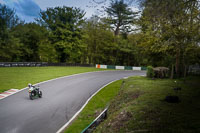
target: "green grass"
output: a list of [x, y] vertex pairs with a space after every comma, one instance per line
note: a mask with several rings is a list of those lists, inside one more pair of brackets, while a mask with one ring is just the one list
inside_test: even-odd
[[11, 68], [5, 67], [0, 67], [0, 92], [2, 92], [12, 88], [19, 89], [26, 87], [28, 83], [32, 83], [33, 84], [43, 81], [69, 75], [80, 73], [88, 72], [93, 71], [100, 71], [100, 69], [97, 69], [93, 67], [9, 67]]
[[[187, 78], [186, 83], [182, 82], [184, 81], [179, 79], [177, 83], [173, 82], [176, 80], [164, 79], [159, 79], [153, 80], [143, 77], [133, 77], [125, 80], [125, 84], [117, 96], [113, 99], [109, 108], [108, 115], [108, 119], [98, 126], [95, 132], [100, 133], [114, 133], [122, 133], [126, 132], [135, 133], [181, 133], [195, 133], [200, 132], [200, 77], [191, 77]], [[177, 103], [168, 103], [164, 101], [164, 100], [167, 95], [176, 95], [180, 97], [181, 102]], [[181, 86], [182, 90], [177, 93], [172, 88], [177, 86]]]
[[66, 133], [79, 133], [91, 123], [109, 104], [111, 100], [112, 99], [118, 94], [120, 87], [122, 83], [122, 80], [119, 80], [109, 85], [104, 88], [99, 92], [91, 99], [87, 105], [83, 110], [73, 122], [67, 129], [65, 132]]

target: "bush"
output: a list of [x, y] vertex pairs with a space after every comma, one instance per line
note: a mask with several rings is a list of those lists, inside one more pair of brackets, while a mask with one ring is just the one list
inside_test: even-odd
[[152, 66], [148, 66], [147, 69], [147, 77], [152, 78], [153, 78], [155, 74]]

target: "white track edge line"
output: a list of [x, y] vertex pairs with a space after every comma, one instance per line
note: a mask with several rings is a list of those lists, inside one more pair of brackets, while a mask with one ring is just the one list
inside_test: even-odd
[[[69, 77], [75, 76], [83, 74], [91, 73], [96, 72], [101, 72], [110, 71], [114, 71], [112, 70], [102, 70], [104, 71], [99, 71], [85, 72], [79, 73], [65, 76], [52, 79], [44, 81], [37, 83], [33, 84], [36, 85], [44, 83], [55, 80], [64, 78]], [[27, 89], [27, 87], [25, 88], [20, 89], [15, 93], [11, 94], [5, 97], [0, 99], [1, 100], [13, 95], [22, 91], [26, 89]], [[125, 70], [128, 71], [134, 71], [132, 70]]]
[[[115, 80], [114, 80], [110, 82], [102, 87], [90, 97], [78, 112], [67, 122], [64, 126], [59, 129], [56, 133], [61, 133], [62, 131], [63, 130], [68, 126], [71, 121], [73, 121], [73, 120], [83, 109], [88, 103], [93, 96], [95, 95], [102, 89], [108, 85], [118, 80], [121, 80], [119, 79]], [[98, 71], [86, 72], [75, 74], [70, 75], [56, 78], [55, 79], [51, 79], [46, 81], [44, 81], [34, 84], [35, 85], [36, 85], [48, 82], [59, 79], [63, 78], [70, 77], [78, 75], [90, 73], [97, 72], [111, 71], [113, 70], [106, 70], [102, 71]], [[1, 100], [13, 95], [22, 91], [28, 88], [23, 88], [21, 89], [15, 93], [12, 94], [5, 97], [1, 98], [0, 99]], [[132, 71], [131, 69], [130, 71]]]
[[[48, 82], [55, 80], [64, 78], [69, 77], [75, 76], [78, 75], [90, 73], [97, 72], [111, 71], [113, 70], [102, 70], [104, 71], [99, 71], [85, 72], [79, 73], [65, 76], [61, 77], [59, 77], [52, 79], [44, 81], [34, 84], [35, 85], [36, 85]], [[9, 95], [5, 97], [0, 99], [1, 100], [13, 95], [22, 91], [28, 88], [26, 87], [27, 88], [18, 89], [20, 90], [15, 93]]]
[[103, 86], [90, 97], [81, 108], [79, 111], [77, 111], [75, 115], [64, 125], [55, 133], [60, 133], [74, 120], [84, 108], [93, 97], [94, 96], [100, 91], [107, 86], [112, 83], [116, 81], [121, 79], [122, 78], [115, 80], [114, 80], [110, 82]]

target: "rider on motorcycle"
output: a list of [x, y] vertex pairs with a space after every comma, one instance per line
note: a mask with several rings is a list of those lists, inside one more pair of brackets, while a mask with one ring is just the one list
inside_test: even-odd
[[37, 88], [30, 83], [28, 85], [29, 90], [35, 94], [33, 95], [36, 95], [36, 91], [39, 91], [38, 88]]

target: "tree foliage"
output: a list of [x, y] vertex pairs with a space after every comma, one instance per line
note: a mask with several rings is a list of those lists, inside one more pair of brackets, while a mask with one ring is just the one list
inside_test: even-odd
[[134, 12], [130, 9], [132, 8], [129, 8], [128, 4], [125, 3], [124, 0], [112, 0], [109, 7], [104, 10], [107, 12], [108, 16], [108, 23], [111, 23], [109, 24], [114, 25], [114, 32], [116, 36], [120, 34], [119, 33], [121, 30], [122, 32], [123, 33], [131, 32], [131, 24], [133, 24], [135, 17], [137, 13]]
[[[36, 23], [24, 23], [17, 17], [14, 10], [10, 9], [6, 6], [0, 4], [0, 61], [33, 61], [56, 62], [78, 63], [87, 64], [103, 64], [116, 65], [139, 66], [146, 66], [150, 65], [154, 67], [158, 66], [173, 67], [170, 69], [175, 70], [177, 76], [181, 76], [185, 75], [185, 71], [190, 64], [200, 63], [200, 2], [197, 0], [172, 0], [168, 1], [158, 0], [144, 0], [140, 1], [142, 6], [140, 15], [139, 12], [133, 12], [130, 7], [127, 0], [112, 0], [109, 5], [104, 11], [109, 16], [103, 17], [93, 16], [88, 19], [84, 19], [85, 12], [78, 8], [62, 6], [62, 7], [49, 8], [45, 11], [41, 11]], [[136, 27], [140, 29], [135, 32], [129, 32]]]
[[0, 54], [0, 60], [5, 61], [13, 61], [13, 57], [21, 51], [18, 50], [20, 46], [18, 39], [13, 37], [13, 36], [11, 32], [13, 27], [20, 23], [18, 18], [15, 14], [15, 11], [11, 9], [4, 5], [0, 4]]
[[20, 61], [34, 61], [36, 62], [41, 60], [41, 57], [39, 53], [39, 49], [40, 45], [43, 40], [47, 39], [48, 34], [47, 29], [35, 23], [29, 23], [27, 24], [20, 24], [13, 28], [12, 32], [13, 32], [14, 37], [19, 39], [21, 45], [20, 49], [21, 53], [17, 56], [22, 60]]
[[113, 64], [115, 59], [114, 60], [113, 54], [115, 53], [116, 47], [116, 46], [113, 41], [114, 40], [114, 36], [112, 32], [109, 29], [109, 25], [106, 24], [102, 22], [102, 21], [99, 17], [95, 16], [94, 16], [84, 24], [84, 27], [86, 35], [85, 40], [85, 44], [87, 44], [87, 50], [85, 54], [86, 57], [87, 55], [87, 61], [88, 59], [89, 63], [95, 64], [96, 63], [104, 63]]
[[183, 71], [181, 70], [189, 64], [190, 60], [196, 56], [188, 58], [188, 55], [192, 55], [190, 50], [194, 50], [198, 49], [199, 41], [199, 12], [199, 2], [196, 0], [191, 1], [183, 0], [173, 0], [169, 1], [155, 0], [146, 0], [143, 4], [144, 8], [141, 19], [141, 27], [144, 34], [149, 38], [145, 44], [148, 49], [147, 51], [150, 53], [163, 56], [162, 58], [170, 64], [175, 64], [176, 70], [177, 75], [180, 75]]
[[81, 25], [84, 21], [83, 16], [84, 18], [85, 13], [81, 9], [77, 8], [63, 6], [63, 7], [48, 8], [46, 11], [41, 11], [40, 15], [40, 19], [38, 19], [38, 22], [42, 25], [47, 27], [50, 31], [50, 36], [49, 38], [51, 42], [54, 46], [58, 54], [59, 62], [67, 62], [65, 61], [72, 62], [80, 62], [80, 58], [82, 46], [82, 41], [81, 43], [82, 37]]

